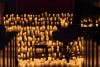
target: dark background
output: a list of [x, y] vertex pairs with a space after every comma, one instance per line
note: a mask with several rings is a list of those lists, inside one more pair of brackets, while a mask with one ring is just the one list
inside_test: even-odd
[[18, 12], [21, 13], [25, 13], [23, 12], [28, 13], [36, 13], [48, 11], [49, 12], [55, 13], [58, 12], [56, 13], [63, 12], [72, 12], [73, 3], [72, 0], [18, 0]]
[[73, 7], [73, 0], [0, 0], [0, 1], [5, 2], [5, 13], [4, 11], [5, 15], [7, 12], [8, 14], [13, 13], [17, 13], [21, 14], [26, 13], [34, 13], [32, 14], [36, 13], [34, 14], [38, 13], [45, 12], [45, 11], [53, 13], [68, 12], [70, 12], [71, 14]]

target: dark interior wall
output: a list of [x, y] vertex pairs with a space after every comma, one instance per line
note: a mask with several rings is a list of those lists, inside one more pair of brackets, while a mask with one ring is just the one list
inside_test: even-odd
[[25, 13], [38, 13], [45, 12], [45, 11], [53, 13], [66, 12], [72, 12], [73, 2], [73, 0], [19, 0], [17, 1], [18, 5], [18, 13], [22, 13], [20, 14]]
[[4, 14], [7, 14], [16, 13], [16, 0], [2, 0], [4, 3]]

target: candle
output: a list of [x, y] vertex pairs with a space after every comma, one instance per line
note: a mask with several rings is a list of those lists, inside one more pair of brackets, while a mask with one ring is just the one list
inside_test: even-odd
[[19, 60], [21, 57], [21, 55], [18, 55]]
[[20, 47], [20, 43], [19, 42], [17, 46]]
[[89, 24], [89, 27], [93, 27], [93, 24]]
[[52, 36], [52, 32], [54, 31], [50, 31], [50, 36]]
[[57, 48], [57, 52], [59, 52], [59, 48]]
[[32, 67], [35, 67], [34, 62], [32, 62]]
[[[52, 62], [50, 61], [52, 61], [52, 57], [49, 57], [48, 56], [48, 61]], [[51, 54], [49, 55], [51, 56]]]
[[81, 37], [81, 41], [84, 41], [84, 37]]
[[49, 31], [49, 25], [47, 25], [47, 31]]
[[64, 67], [64, 64], [61, 60], [60, 63], [61, 67]]
[[23, 53], [21, 53], [21, 59], [23, 59]]
[[75, 47], [73, 47], [73, 52], [75, 52]]
[[50, 63], [50, 67], [54, 66], [52, 65], [54, 64]]
[[55, 41], [54, 43], [53, 41], [53, 47], [57, 46], [56, 45]]
[[34, 47], [35, 41], [33, 39], [32, 43], [32, 47]]
[[68, 27], [68, 23], [65, 22], [65, 27]]
[[48, 19], [47, 24], [48, 26], [50, 22], [49, 21], [49, 17]]
[[27, 52], [27, 46], [25, 46], [25, 52]]
[[25, 53], [25, 47], [23, 47], [23, 53]]
[[88, 26], [84, 24], [84, 27], [88, 27]]
[[71, 13], [71, 17], [73, 18], [73, 13]]
[[54, 21], [58, 20], [56, 19], [58, 18], [54, 17]]
[[44, 25], [47, 23], [44, 21], [41, 23]]
[[26, 14], [24, 14], [24, 18], [26, 18]]
[[57, 27], [55, 25], [53, 28], [53, 31], [57, 31]]
[[44, 32], [46, 28], [43, 24], [42, 29]]
[[82, 53], [84, 53], [84, 47], [82, 47]]
[[54, 48], [55, 47], [51, 46], [52, 52], [54, 52]]
[[57, 26], [58, 25], [61, 23], [57, 22]]
[[30, 49], [31, 48], [28, 48], [28, 52], [31, 52]]
[[29, 17], [29, 21], [32, 22], [32, 17]]
[[29, 67], [30, 65], [28, 62], [26, 66]]
[[25, 55], [24, 53], [23, 58], [26, 59], [26, 54]]
[[48, 48], [48, 53], [51, 53], [52, 52], [52, 48]]
[[65, 23], [65, 20], [67, 19], [64, 19], [60, 18], [61, 23], [60, 21], [61, 25], [61, 27], [64, 27]]
[[53, 22], [51, 22], [52, 27], [53, 26]]
[[74, 45], [73, 44], [73, 42], [70, 42], [70, 46]]
[[6, 18], [10, 17], [8, 15], [8, 14], [6, 14]]
[[41, 41], [44, 41], [44, 36], [42, 36], [41, 39]]
[[27, 52], [27, 58], [29, 58], [29, 52]]
[[32, 46], [31, 45], [29, 41], [28, 42], [28, 47]]
[[37, 48], [36, 51], [36, 53], [40, 53], [39, 49], [41, 48]]
[[98, 25], [100, 24], [96, 24], [96, 27], [100, 26]]
[[78, 44], [78, 42], [76, 41], [74, 41], [74, 46], [77, 46]]
[[44, 63], [40, 64], [43, 66], [41, 67], [44, 67]]
[[50, 31], [51, 30], [54, 28], [52, 26], [48, 26], [50, 27]]
[[28, 37], [28, 41], [31, 42], [32, 41], [32, 37]]

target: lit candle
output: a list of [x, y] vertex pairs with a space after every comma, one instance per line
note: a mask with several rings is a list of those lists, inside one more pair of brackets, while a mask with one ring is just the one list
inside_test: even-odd
[[24, 57], [25, 60], [26, 58], [26, 54], [25, 53], [23, 57]]
[[50, 48], [48, 48], [48, 53], [51, 53], [52, 51], [52, 49]]
[[53, 31], [57, 31], [57, 27], [55, 25], [53, 28]]
[[51, 46], [52, 52], [54, 52], [54, 48], [55, 47]]
[[49, 19], [48, 18], [47, 25], [49, 25], [50, 21], [49, 23]]
[[57, 52], [59, 52], [59, 48], [57, 48]]
[[81, 23], [81, 27], [84, 27], [84, 25], [85, 24]]
[[32, 22], [32, 17], [29, 17], [29, 21]]
[[31, 45], [29, 41], [28, 42], [28, 47], [30, 47], [30, 45]]
[[93, 27], [93, 24], [89, 24], [89, 27]]
[[26, 14], [24, 14], [24, 18], [26, 18]]
[[82, 47], [82, 53], [84, 53], [84, 47]]
[[21, 57], [19, 54], [18, 56], [19, 60]]
[[44, 67], [44, 63], [42, 63], [42, 67]]
[[68, 27], [68, 23], [65, 22], [65, 27]]
[[53, 26], [53, 22], [51, 22], [52, 27]]
[[57, 22], [57, 26], [58, 25], [61, 23]]
[[23, 59], [23, 53], [21, 53], [21, 59]]
[[53, 17], [55, 17], [55, 14], [53, 14]]
[[29, 67], [30, 65], [28, 62], [26, 66]]
[[88, 27], [88, 26], [84, 24], [84, 27]]
[[62, 67], [64, 67], [64, 63], [61, 61], [60, 60], [61, 64], [60, 62], [61, 66]]
[[64, 27], [65, 19], [60, 18], [61, 23], [60, 21], [61, 27]]
[[50, 31], [50, 36], [52, 36], [52, 32], [54, 31]]
[[29, 58], [29, 52], [27, 52], [27, 58]]
[[52, 65], [54, 64], [50, 63], [50, 67], [54, 66]]

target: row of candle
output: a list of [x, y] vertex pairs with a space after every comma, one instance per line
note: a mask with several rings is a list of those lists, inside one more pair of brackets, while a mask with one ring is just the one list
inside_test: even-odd
[[[60, 42], [56, 43], [58, 42], [53, 42], [49, 40], [50, 41], [48, 41], [45, 43], [47, 46], [49, 48], [57, 47], [58, 50], [60, 46], [61, 48], [63, 45], [64, 44]], [[22, 47], [22, 50], [26, 48], [26, 51], [28, 47], [30, 47], [29, 50], [32, 46], [34, 49], [35, 41], [32, 41], [32, 45], [31, 42], [28, 42], [28, 45], [26, 45], [26, 42], [21, 41], [21, 43], [17, 43], [19, 44], [16, 46], [21, 47]], [[73, 45], [72, 51], [75, 51], [77, 48], [77, 51], [81, 50], [82, 52], [84, 48], [84, 45], [80, 43], [80, 42], [79, 40], [79, 44], [73, 44], [72, 47]], [[70, 43], [67, 47], [67, 52], [70, 47]], [[39, 45], [42, 45], [40, 42]], [[48, 49], [50, 50], [52, 49]]]
[[[31, 45], [26, 45], [24, 46], [19, 44], [17, 45], [19, 54], [20, 52], [25, 53], [25, 52], [30, 51], [32, 52], [32, 49], [34, 49], [34, 45], [33, 44]], [[62, 48], [62, 46], [57, 46], [55, 47], [54, 45], [49, 47], [48, 48], [48, 52], [54, 52], [54, 48], [56, 48], [56, 51], [59, 52], [60, 48]], [[78, 50], [79, 48], [79, 47], [77, 48]], [[46, 45], [48, 46], [48, 44]], [[40, 49], [39, 51], [41, 51]], [[68, 46], [68, 48], [69, 48], [69, 47]], [[80, 48], [81, 48], [82, 47], [80, 47]]]
[[22, 26], [27, 25], [28, 27], [28, 25], [32, 26], [36, 26], [37, 24], [37, 26], [50, 25], [54, 26], [55, 25], [60, 25], [60, 23], [62, 27], [68, 27], [69, 23], [71, 25], [72, 24], [72, 20], [70, 21], [65, 18], [65, 19], [60, 18], [60, 21], [56, 20], [58, 21], [47, 21], [49, 20], [43, 21], [33, 21], [29, 22], [28, 20], [26, 23], [26, 20], [22, 21], [21, 20], [19, 21], [7, 21], [9, 20], [4, 21], [4, 25], [9, 26], [14, 26], [21, 25]]
[[[38, 42], [37, 45], [39, 44], [40, 45], [45, 45], [43, 44], [47, 45], [48, 48], [53, 46], [54, 47], [62, 47], [63, 45], [63, 43], [61, 42], [56, 43], [58, 42], [56, 41], [50, 41], [50, 40], [46, 42], [45, 41], [43, 42]], [[29, 42], [25, 41], [27, 42], [22, 41], [18, 42], [20, 41], [15, 41], [17, 42], [17, 46], [20, 47], [26, 47], [24, 46], [31, 47], [35, 47], [33, 46], [37, 44], [34, 43], [37, 43], [33, 40], [32, 42], [28, 41]], [[28, 45], [27, 46], [27, 44], [28, 44]]]
[[[65, 18], [59, 17], [40, 17], [42, 18], [34, 17], [34, 18], [30, 16], [32, 15], [29, 15], [29, 18], [24, 17], [26, 18], [22, 18], [22, 14], [21, 16], [17, 15], [15, 18], [14, 15], [15, 14], [10, 15], [13, 16], [13, 17], [5, 18], [9, 16], [8, 15], [5, 17], [3, 17], [4, 23], [4, 25], [9, 25], [7, 26], [11, 25], [9, 26], [18, 25], [16, 24], [21, 25], [45, 25], [46, 24], [57, 25], [61, 24], [66, 26], [69, 24], [67, 23], [72, 24], [72, 20], [73, 14], [71, 14], [71, 17], [63, 17]], [[70, 14], [67, 15], [70, 16]], [[53, 15], [55, 15], [54, 13]], [[63, 23], [64, 21], [64, 25]], [[63, 16], [63, 13], [62, 14]], [[25, 15], [26, 15], [26, 14], [25, 13]], [[40, 16], [40, 15], [39, 14], [39, 16]], [[66, 23], [66, 21], [67, 21], [67, 22]]]
[[73, 17], [73, 14], [71, 13], [72, 14], [68, 13], [64, 13], [52, 14], [45, 12], [43, 13], [42, 13], [38, 15], [28, 14], [24, 14], [20, 15], [16, 14], [17, 15], [12, 14], [8, 15], [7, 13], [5, 16], [5, 18], [14, 17], [19, 17], [20, 16], [25, 18], [28, 17], [33, 17], [31, 18], [39, 17], [37, 18], [46, 17]]
[[[19, 26], [4, 26], [6, 27], [8, 31], [18, 31], [18, 30], [22, 31], [26, 31], [26, 33], [28, 29], [30, 33], [31, 29], [33, 31], [37, 30], [42, 32], [43, 31], [47, 32], [52, 31], [57, 31], [58, 30], [57, 26], [53, 26], [49, 25], [45, 26], [44, 25], [42, 26], [34, 26], [36, 27], [30, 26], [25, 27]], [[32, 33], [33, 33], [33, 32], [32, 31]]]
[[81, 27], [95, 27], [93, 26], [98, 27], [99, 27], [100, 22], [99, 24], [100, 21], [100, 18], [95, 20], [95, 22], [93, 22], [93, 19], [89, 18], [84, 18], [86, 19], [82, 19], [81, 22]]
[[32, 61], [32, 58], [28, 60], [24, 60], [20, 59], [19, 62], [18, 67], [60, 67], [58, 66], [63, 67], [82, 67], [82, 66], [84, 62], [83, 63], [83, 58], [72, 59], [68, 62], [67, 63], [66, 59], [58, 60], [60, 59], [55, 60], [55, 58], [49, 57], [49, 59], [47, 61], [44, 59], [43, 58], [39, 59], [34, 59], [34, 61]]
[[[18, 59], [24, 59], [24, 60], [32, 58], [33, 59], [34, 59], [36, 55], [35, 52], [28, 52], [24, 53], [18, 53]], [[61, 52], [56, 53], [58, 52], [54, 53], [56, 52], [50, 52], [52, 53], [48, 52], [48, 57], [52, 57], [61, 59], [65, 58], [65, 55], [61, 54], [63, 53]], [[43, 53], [46, 51], [41, 52], [43, 51], [36, 50], [36, 53], [38, 53], [37, 57], [38, 55], [38, 58], [44, 58], [42, 57], [46, 58], [45, 55], [47, 55]], [[33, 51], [34, 51], [34, 50], [33, 49]]]

